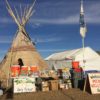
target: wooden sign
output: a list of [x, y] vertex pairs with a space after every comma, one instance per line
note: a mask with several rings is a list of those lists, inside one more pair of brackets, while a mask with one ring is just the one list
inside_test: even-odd
[[92, 94], [100, 94], [100, 73], [89, 73], [88, 76], [90, 88]]
[[17, 77], [19, 78], [14, 78], [14, 93], [18, 93], [27, 92], [35, 92], [36, 91], [35, 84], [35, 78], [25, 77]]

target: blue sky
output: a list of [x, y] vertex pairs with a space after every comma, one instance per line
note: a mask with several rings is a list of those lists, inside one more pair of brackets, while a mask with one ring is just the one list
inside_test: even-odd
[[[46, 57], [53, 53], [72, 49], [81, 48], [82, 46], [82, 42], [81, 37], [79, 31], [80, 27], [79, 23], [80, 5], [80, 0], [37, 0], [37, 1], [34, 8], [35, 9], [35, 13], [34, 14], [30, 19], [30, 20], [26, 25], [26, 30], [32, 39], [32, 40], [36, 42], [36, 47], [38, 51], [39, 53], [40, 51], [41, 56], [45, 58]], [[85, 39], [85, 46], [90, 46], [92, 49], [100, 51], [100, 6], [100, 0], [84, 0], [85, 19], [87, 26], [87, 31]], [[3, 57], [7, 52], [11, 44], [13, 38], [18, 28], [16, 24], [11, 17], [7, 11], [6, 7], [5, 0], [0, 0], [0, 59], [4, 58]], [[33, 0], [8, 0], [12, 8], [14, 8], [14, 6], [18, 9], [20, 8], [20, 4], [21, 5], [23, 9], [26, 5], [28, 5], [32, 4]]]

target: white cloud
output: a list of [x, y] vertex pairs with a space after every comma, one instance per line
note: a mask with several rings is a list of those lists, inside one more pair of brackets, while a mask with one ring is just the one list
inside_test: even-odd
[[[44, 18], [46, 19], [40, 18], [34, 19], [36, 18], [32, 19], [31, 20], [30, 22], [34, 24], [35, 23], [39, 23], [39, 27], [41, 23], [42, 24], [56, 24], [60, 25], [67, 24], [75, 24], [79, 23], [79, 16], [80, 18], [79, 14], [73, 14], [70, 16], [66, 16], [66, 18], [50, 18], [52, 19], [48, 18], [50, 19]], [[94, 11], [87, 11], [84, 18], [86, 19], [84, 20], [88, 23], [95, 23], [99, 24], [100, 22], [100, 15], [98, 11], [95, 13], [92, 12]], [[88, 12], [89, 12], [89, 13], [88, 14]]]
[[[37, 37], [39, 38], [32, 38], [33, 41], [37, 43], [42, 43], [55, 42], [62, 41], [63, 39], [64, 38], [56, 37], [53, 38], [51, 37], [44, 38], [46, 37], [39, 37], [41, 38]], [[10, 36], [1, 36], [0, 39], [0, 43], [11, 43], [13, 38]]]
[[37, 51], [41, 52], [56, 52], [65, 51], [67, 49], [41, 49]]
[[[43, 10], [39, 9], [40, 11], [37, 10], [35, 17], [33, 14], [33, 16], [30, 20], [30, 23], [32, 23], [32, 25], [35, 29], [36, 28], [40, 26], [42, 25], [40, 24], [59, 24], [57, 25], [64, 24], [75, 24], [79, 23], [79, 13], [78, 11], [80, 10], [77, 10], [79, 7], [77, 9], [76, 8], [74, 13], [73, 10], [73, 9], [77, 7], [69, 7], [66, 9], [66, 5], [65, 4], [63, 10], [60, 5], [63, 5], [62, 1], [55, 4], [59, 6], [57, 6], [58, 8], [57, 10], [56, 7], [53, 3], [53, 5], [54, 6], [50, 6], [52, 3], [50, 4], [49, 5], [46, 1], [45, 7], [46, 6], [48, 5], [49, 6], [52, 8], [48, 8], [46, 11], [44, 6], [43, 8]], [[86, 2], [86, 6], [84, 3], [85, 16], [85, 19], [87, 23], [100, 23], [99, 17], [100, 19], [100, 13], [99, 8], [100, 10], [100, 4], [97, 2], [96, 1], [94, 5], [94, 2], [90, 3], [92, 2]], [[4, 23], [5, 24], [10, 23], [14, 23], [13, 19], [12, 19], [9, 17], [1, 17], [0, 23]], [[60, 14], [59, 11], [62, 11]], [[75, 5], [73, 4], [75, 6], [77, 5], [75, 3]], [[25, 6], [24, 3], [23, 5]], [[43, 6], [45, 5], [41, 5]], [[52, 10], [53, 9], [55, 10]]]
[[37, 28], [41, 26], [41, 24], [39, 23], [33, 23], [35, 24], [30, 23], [30, 20], [29, 22], [29, 26], [30, 24], [33, 28]]
[[8, 36], [1, 36], [0, 39], [0, 43], [11, 43], [12, 37]]
[[41, 43], [52, 42], [57, 42], [62, 40], [62, 38], [45, 38], [47, 39], [43, 38], [36, 38], [38, 39], [33, 39], [33, 41], [37, 43]]
[[35, 23], [46, 24], [72, 24], [77, 23], [78, 19], [78, 17], [74, 16], [75, 17], [71, 16], [69, 16], [65, 18], [60, 18], [54, 19], [56, 18], [52, 19], [54, 18], [50, 19], [41, 19], [43, 18], [39, 19], [33, 19], [29, 22]]
[[[81, 9], [79, 7], [79, 10], [75, 10], [75, 12], [73, 12], [73, 8], [76, 8], [74, 7], [70, 8], [67, 8], [69, 9], [63, 8], [66, 9], [66, 13], [65, 11], [64, 14], [62, 12], [58, 14], [59, 10], [58, 12], [58, 8], [57, 11], [53, 12], [55, 14], [53, 15], [52, 16], [52, 11], [48, 12], [48, 15], [43, 17], [38, 17], [40, 18], [36, 17], [30, 19], [32, 20], [30, 22], [34, 23], [47, 24], [59, 24], [57, 25], [64, 24], [78, 24], [79, 22], [80, 12], [77, 12]], [[87, 2], [86, 6], [84, 3], [85, 17], [85, 21], [88, 23], [100, 24], [100, 9], [99, 11], [100, 7], [100, 3], [96, 2], [95, 1], [95, 5], [93, 1], [92, 4], [90, 1], [89, 3]], [[56, 14], [56, 18], [55, 16]], [[55, 17], [52, 17], [53, 16]]]
[[86, 14], [85, 17], [87, 18], [85, 18], [88, 23], [95, 23], [100, 24], [100, 9], [99, 11], [100, 7], [100, 3], [96, 3], [94, 4], [87, 6], [89, 5], [87, 5], [85, 13]]
[[0, 23], [3, 23], [1, 25], [3, 24], [7, 24], [14, 23], [13, 19], [12, 19], [8, 17], [0, 17]]

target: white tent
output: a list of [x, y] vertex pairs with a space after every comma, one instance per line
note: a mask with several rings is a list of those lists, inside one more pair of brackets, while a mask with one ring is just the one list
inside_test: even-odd
[[[83, 48], [78, 49], [70, 50], [58, 53], [53, 54], [46, 58], [45, 60], [58, 60], [71, 59], [75, 61], [79, 61], [81, 67], [83, 67], [84, 66], [83, 59]], [[94, 70], [100, 71], [100, 57], [94, 50], [89, 47], [86, 47], [84, 50], [84, 54], [85, 66], [84, 69], [85, 71]]]

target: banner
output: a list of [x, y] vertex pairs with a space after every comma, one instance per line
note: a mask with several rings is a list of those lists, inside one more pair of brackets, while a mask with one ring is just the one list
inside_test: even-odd
[[92, 95], [93, 94], [100, 94], [100, 73], [90, 73], [88, 74], [89, 82]]
[[19, 78], [14, 78], [13, 83], [14, 81], [14, 93], [18, 93], [27, 92], [35, 92], [36, 91], [35, 84], [35, 78], [31, 77], [33, 78], [27, 77], [17, 77]]
[[84, 20], [84, 15], [83, 4], [83, 0], [81, 0], [81, 4], [80, 13], [80, 33], [83, 39], [84, 38], [85, 38], [86, 33], [87, 31], [86, 24]]

